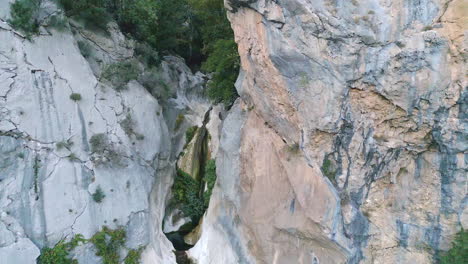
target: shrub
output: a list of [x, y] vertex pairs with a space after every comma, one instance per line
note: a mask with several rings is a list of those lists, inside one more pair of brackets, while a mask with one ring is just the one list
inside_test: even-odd
[[468, 259], [468, 231], [467, 231], [463, 229], [458, 233], [457, 233], [453, 242], [452, 243], [452, 248], [443, 254], [441, 255], [441, 259], [440, 263], [443, 264], [465, 264]]
[[182, 124], [185, 119], [185, 118], [184, 114], [179, 114], [176, 119], [175, 123], [175, 127], [174, 130], [177, 131], [179, 130]]
[[124, 61], [109, 65], [104, 68], [102, 75], [102, 77], [108, 80], [113, 84], [115, 89], [119, 91], [125, 89], [125, 85], [131, 80], [137, 80], [139, 73], [139, 68], [138, 63], [134, 60], [127, 60], [129, 61]]
[[120, 124], [121, 127], [128, 136], [135, 134], [134, 128], [134, 124], [135, 125], [130, 113], [127, 113], [126, 118], [121, 121]]
[[59, 4], [61, 5], [65, 12], [68, 17], [71, 17], [84, 22], [85, 26], [89, 28], [99, 29], [106, 30], [107, 24], [111, 19], [111, 17], [107, 11], [105, 6], [110, 2], [107, 0], [58, 0]]
[[72, 142], [70, 138], [69, 140], [57, 142], [56, 145], [57, 150], [60, 150], [64, 148], [69, 149], [74, 145], [73, 140]]
[[88, 43], [84, 41], [78, 41], [77, 43], [81, 54], [86, 58], [90, 57], [92, 54], [92, 49], [89, 43]]
[[197, 126], [193, 126], [189, 128], [188, 128], [185, 135], [186, 135], [186, 140], [187, 144], [190, 143], [198, 129], [198, 127]]
[[10, 5], [10, 11], [11, 19], [8, 20], [12, 27], [22, 32], [29, 38], [31, 35], [39, 33], [39, 22], [37, 18], [40, 6], [40, 0], [17, 0]]
[[145, 64], [145, 66], [150, 67], [156, 67], [160, 65], [161, 60], [157, 51], [150, 46], [149, 44], [145, 43], [140, 43], [138, 42], [135, 47], [135, 54], [137, 58]]
[[332, 161], [327, 157], [323, 161], [321, 169], [323, 174], [333, 183], [336, 183], [335, 177], [336, 171], [336, 169]]
[[237, 78], [240, 63], [239, 56], [237, 52], [237, 45], [234, 40], [228, 39], [230, 40], [217, 40], [213, 48], [213, 51], [208, 58], [202, 67], [205, 71], [213, 72], [213, 76], [208, 85], [207, 94], [210, 99], [216, 103], [222, 102], [227, 106], [233, 105], [232, 104], [238, 96], [234, 84]]
[[197, 223], [203, 214], [205, 210], [203, 199], [199, 196], [200, 192], [200, 184], [188, 174], [178, 168], [177, 172], [172, 189], [174, 199], [176, 203], [181, 205], [181, 209], [185, 215], [190, 217], [193, 222]]
[[209, 72], [213, 72], [213, 77], [211, 81], [208, 85], [207, 93], [209, 98], [216, 102], [222, 102], [228, 106], [232, 104], [238, 96], [234, 84], [238, 76], [240, 62], [236, 44], [234, 41], [234, 34], [227, 18], [223, 0], [189, 0], [196, 16], [197, 29], [199, 28], [202, 39], [203, 53], [207, 59], [202, 65], [202, 69]]
[[154, 68], [153, 68], [148, 71], [147, 71], [140, 75], [138, 79], [139, 83], [146, 88], [147, 92], [148, 91], [155, 97], [159, 100], [164, 101], [171, 97], [171, 93], [170, 88], [164, 81], [161, 77], [159, 72]]
[[68, 157], [68, 158], [71, 162], [80, 161], [80, 159], [75, 155], [77, 154], [71, 153]]
[[81, 94], [77, 93], [73, 93], [70, 95], [70, 99], [76, 102], [76, 101], [80, 101], [82, 99]]
[[298, 143], [293, 143], [293, 144], [288, 146], [288, 151], [293, 154], [298, 154], [300, 150], [300, 147]]
[[92, 195], [93, 200], [97, 203], [101, 203], [105, 197], [105, 195], [103, 191], [100, 186], [98, 186], [95, 191]]
[[49, 20], [48, 25], [49, 26], [56, 29], [58, 31], [66, 31], [64, 30], [68, 28], [68, 19], [65, 17], [57, 15], [52, 15]]
[[216, 180], [216, 165], [215, 160], [211, 159], [206, 164], [204, 173], [203, 180], [206, 184], [207, 188], [204, 193], [204, 203], [206, 208], [208, 208], [210, 199]]
[[86, 241], [81, 234], [77, 234], [70, 242], [66, 243], [62, 240], [57, 243], [53, 248], [46, 247], [42, 249], [41, 254], [38, 259], [38, 264], [78, 264], [77, 260], [74, 260], [69, 257], [69, 252], [75, 248], [81, 243]]
[[143, 248], [138, 248], [140, 249], [131, 249], [128, 253], [125, 259], [124, 258], [124, 263], [127, 264], [139, 264], [140, 262], [141, 254], [143, 250]]
[[119, 249], [124, 246], [126, 237], [126, 233], [123, 228], [119, 228], [115, 230], [112, 230], [104, 226], [101, 231], [95, 234], [90, 240], [96, 248], [96, 256], [102, 257], [103, 263], [106, 264], [119, 264], [120, 257], [119, 256]]
[[93, 135], [90, 139], [91, 149], [92, 152], [100, 154], [104, 153], [105, 150], [107, 145], [108, 145], [108, 140], [107, 135], [103, 133]]

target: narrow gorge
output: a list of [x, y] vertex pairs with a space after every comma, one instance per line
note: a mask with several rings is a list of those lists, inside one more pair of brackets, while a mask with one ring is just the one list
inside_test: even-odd
[[189, 0], [0, 0], [0, 264], [333, 264], [338, 263], [361, 264], [466, 263], [468, 256], [468, 84], [467, 77], [468, 2], [461, 0]]

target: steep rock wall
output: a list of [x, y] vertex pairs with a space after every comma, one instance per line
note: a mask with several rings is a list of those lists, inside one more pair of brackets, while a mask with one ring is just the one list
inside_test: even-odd
[[236, 86], [241, 98], [234, 106], [224, 124], [217, 160], [218, 180], [198, 244], [189, 252], [200, 263], [431, 263], [441, 251], [448, 249], [455, 233], [468, 226], [466, 204], [468, 127], [467, 110], [466, 54], [467, 6], [463, 1], [386, 1], [226, 0], [226, 6], [239, 48], [242, 67]]
[[[0, 144], [0, 263], [34, 264], [43, 247], [52, 247], [62, 239], [67, 241], [77, 234], [89, 238], [104, 226], [115, 228], [123, 226], [127, 232], [126, 247], [136, 249], [143, 246], [142, 263], [175, 263], [172, 245], [161, 230], [168, 193], [172, 184], [176, 158], [183, 144], [185, 127], [200, 121], [210, 104], [200, 96], [206, 78], [200, 73], [194, 75], [181, 58], [166, 56], [159, 69], [162, 80], [177, 97], [168, 100], [164, 108], [141, 84], [134, 80], [121, 90], [99, 77], [103, 68], [107, 65], [133, 57], [133, 42], [125, 38], [114, 23], [109, 24], [108, 34], [86, 30], [73, 20], [64, 31], [42, 26], [40, 35], [28, 40], [7, 23], [10, 1], [0, 1]], [[95, 250], [88, 244], [77, 248], [71, 255], [81, 263], [101, 263], [101, 259], [95, 256]], [[102, 153], [94, 152], [91, 137], [102, 134], [105, 139]], [[177, 114], [182, 111], [187, 112], [187, 119], [177, 132], [174, 128]], [[88, 44], [93, 56], [83, 56], [78, 46], [80, 41]], [[49, 1], [42, 1], [45, 12], [56, 12], [56, 5]], [[101, 202], [93, 201], [93, 195], [99, 186], [105, 195]], [[72, 92], [82, 97], [75, 101], [70, 98]], [[133, 135], [129, 134], [124, 122], [131, 127]]]

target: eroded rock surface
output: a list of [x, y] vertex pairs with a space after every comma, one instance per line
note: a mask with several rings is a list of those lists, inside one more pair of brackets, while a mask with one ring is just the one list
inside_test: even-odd
[[203, 227], [202, 238], [189, 254], [200, 263], [429, 263], [435, 260], [442, 250], [448, 249], [455, 233], [468, 226], [466, 203], [468, 130], [467, 109], [466, 53], [467, 5], [464, 1], [382, 1], [226, 0], [228, 13], [239, 48], [242, 67], [236, 88], [241, 96], [224, 123], [217, 160], [218, 180]]
[[[142, 263], [176, 263], [172, 245], [161, 231], [167, 197], [172, 184], [178, 146], [183, 145], [184, 127], [180, 132], [174, 131], [174, 115], [186, 110], [193, 119], [201, 119], [210, 105], [201, 95], [206, 79], [202, 73], [193, 74], [180, 58], [168, 56], [164, 58], [158, 72], [172, 94], [179, 94], [178, 99], [168, 98], [165, 108], [136, 80], [130, 81], [124, 89], [117, 89], [99, 76], [106, 65], [133, 58], [133, 42], [125, 38], [114, 23], [109, 24], [109, 35], [87, 30], [72, 20], [69, 28], [61, 32], [51, 28], [41, 28], [41, 34], [30, 41], [14, 30], [6, 23], [10, 1], [0, 1], [1, 18], [0, 29], [0, 263], [35, 263], [43, 247], [53, 247], [60, 239], [68, 240], [78, 233], [88, 239], [105, 225], [111, 228], [124, 227], [127, 233], [126, 247], [136, 249], [143, 247]], [[101, 263], [91, 245], [87, 244], [77, 248], [72, 255], [81, 263]], [[93, 55], [83, 56], [77, 42], [87, 42]], [[106, 196], [98, 202], [92, 197], [99, 187]], [[99, 136], [101, 145], [96, 145], [91, 138]], [[79, 94], [80, 98], [72, 101], [71, 94]], [[50, 11], [56, 7], [47, 1], [43, 4], [51, 4]]]

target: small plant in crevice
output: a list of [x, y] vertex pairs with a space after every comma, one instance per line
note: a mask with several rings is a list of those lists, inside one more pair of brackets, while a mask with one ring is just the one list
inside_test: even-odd
[[109, 81], [117, 91], [120, 91], [126, 89], [126, 85], [129, 81], [138, 79], [139, 73], [140, 71], [138, 63], [136, 60], [126, 60], [128, 61], [123, 61], [109, 65], [105, 66], [103, 71], [101, 77]]
[[120, 123], [121, 128], [122, 128], [127, 135], [130, 136], [134, 134], [135, 134], [134, 128], [135, 124], [130, 113], [127, 113], [126, 117]]
[[[37, 153], [34, 159], [33, 169], [34, 171], [34, 190], [37, 195], [38, 192], [38, 184], [39, 170], [41, 166], [39, 156]], [[38, 196], [36, 196], [36, 201], [38, 198]]]
[[130, 113], [127, 113], [126, 117], [119, 123], [121, 127], [126, 134], [126, 135], [130, 137], [130, 136], [134, 135], [137, 140], [144, 140], [144, 135], [141, 134], [136, 132], [134, 128], [135, 127], [135, 123]]
[[67, 139], [69, 140], [64, 141], [66, 140], [61, 141], [56, 143], [56, 147], [58, 151], [59, 150], [66, 148], [65, 149], [71, 150], [70, 149], [73, 145], [74, 144], [72, 140], [71, 142], [71, 139]]
[[298, 143], [293, 143], [292, 145], [288, 145], [288, 149], [287, 147], [289, 153], [294, 154], [298, 154], [300, 150], [300, 147]]
[[75, 153], [72, 153], [66, 157], [70, 160], [68, 161], [75, 162], [80, 161], [80, 160], [76, 155]]
[[93, 200], [97, 203], [101, 203], [106, 196], [105, 195], [101, 187], [99, 186], [98, 186], [95, 191], [92, 195]]
[[108, 144], [108, 139], [106, 134], [102, 133], [99, 133], [92, 136], [89, 141], [91, 146], [91, 151], [94, 153], [103, 154]]
[[176, 119], [175, 124], [174, 131], [178, 131], [180, 128], [185, 119], [185, 115], [183, 114], [179, 114]]
[[73, 93], [70, 95], [70, 99], [76, 102], [81, 100], [81, 94], [77, 93]]
[[423, 31], [428, 31], [433, 29], [434, 28], [430, 25], [426, 26], [423, 28]]
[[25, 156], [23, 152], [19, 153], [17, 155], [18, 158], [23, 159], [24, 159]]
[[326, 157], [323, 161], [321, 168], [323, 174], [334, 184], [336, 184], [335, 173], [336, 175], [336, 170], [334, 162], [328, 157]]

